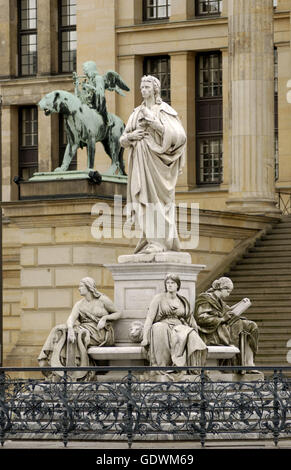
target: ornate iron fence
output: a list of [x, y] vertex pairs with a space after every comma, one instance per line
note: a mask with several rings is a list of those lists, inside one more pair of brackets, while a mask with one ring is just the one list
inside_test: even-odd
[[283, 191], [279, 191], [279, 189], [276, 194], [277, 196], [277, 206], [281, 211], [283, 216], [291, 215], [291, 191], [288, 192], [288, 190]]
[[[171, 435], [172, 439], [200, 441], [203, 447], [206, 438], [217, 439], [263, 439], [272, 438], [276, 445], [280, 438], [291, 438], [291, 367], [269, 367], [259, 368], [266, 376], [259, 380], [247, 380], [251, 375], [237, 375], [241, 380], [230, 381], [226, 372], [233, 372], [234, 368], [224, 367], [225, 381], [220, 367], [199, 368], [198, 374], [191, 376], [192, 368], [170, 368], [178, 378], [173, 382], [168, 374], [162, 375], [164, 381], [158, 381], [149, 375], [146, 380], [143, 374], [153, 374], [158, 371], [167, 372], [167, 368], [134, 367], [130, 368], [96, 367], [87, 370], [95, 370], [97, 377], [96, 381], [86, 382], [77, 382], [72, 379], [72, 372], [76, 368], [62, 368], [63, 375], [59, 382], [51, 382], [43, 378], [33, 379], [12, 378], [14, 372], [26, 374], [41, 370], [33, 368], [0, 368], [0, 441], [3, 446], [6, 439], [61, 439], [66, 447], [69, 440], [74, 439], [101, 440], [120, 439], [127, 440], [129, 448], [134, 440], [162, 438]], [[235, 371], [239, 373], [252, 368], [237, 367]], [[218, 379], [208, 378], [216, 372], [220, 375]]]

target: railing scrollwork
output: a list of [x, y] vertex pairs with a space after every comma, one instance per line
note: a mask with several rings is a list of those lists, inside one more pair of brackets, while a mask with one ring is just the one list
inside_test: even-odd
[[[95, 367], [98, 380], [89, 382], [75, 382], [70, 373], [75, 368], [63, 368], [64, 374], [57, 383], [43, 378], [33, 379], [12, 378], [15, 371], [19, 377], [21, 371], [27, 375], [30, 370], [34, 372], [41, 369], [0, 368], [0, 439], [2, 446], [7, 439], [61, 439], [65, 446], [72, 439], [109, 440], [113, 438], [126, 440], [130, 448], [135, 440], [148, 439], [169, 435], [173, 438], [199, 441], [203, 447], [207, 439], [272, 439], [277, 446], [280, 439], [291, 438], [291, 367], [267, 367], [258, 369], [265, 374], [265, 378], [248, 380], [251, 374], [237, 376], [241, 379], [232, 381], [225, 379], [213, 379], [210, 372], [222, 372], [218, 367], [200, 368], [197, 375], [186, 375], [189, 369], [172, 368], [170, 372], [179, 372], [177, 381], [171, 380], [164, 375], [162, 381], [150, 379], [145, 380], [143, 374], [150, 371], [158, 372], [162, 368], [137, 367], [128, 368]], [[242, 367], [236, 367], [236, 373], [242, 372]], [[181, 370], [186, 374], [181, 380]], [[224, 367], [224, 373], [229, 371]]]

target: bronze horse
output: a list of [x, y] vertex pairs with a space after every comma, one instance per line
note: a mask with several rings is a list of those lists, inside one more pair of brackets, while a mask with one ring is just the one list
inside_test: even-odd
[[102, 142], [105, 151], [112, 161], [110, 168], [106, 173], [113, 175], [117, 174], [121, 175], [125, 175], [125, 171], [123, 157], [123, 150], [119, 142], [120, 137], [124, 129], [124, 122], [117, 116], [108, 112], [111, 123], [110, 127], [105, 123], [101, 114], [81, 101], [78, 97], [64, 90], [56, 90], [49, 93], [42, 98], [39, 103], [40, 108], [44, 110], [45, 115], [49, 115], [52, 113], [63, 113], [65, 120], [65, 127], [67, 138], [67, 144], [61, 166], [53, 171], [67, 171], [74, 155], [78, 148], [87, 147], [87, 169], [94, 169], [95, 147], [96, 142]]

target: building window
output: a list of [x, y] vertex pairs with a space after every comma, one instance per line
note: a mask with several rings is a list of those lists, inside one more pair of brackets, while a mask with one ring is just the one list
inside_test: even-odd
[[144, 60], [144, 75], [150, 75], [154, 76], [160, 80], [161, 84], [161, 96], [162, 100], [170, 104], [170, 56], [154, 56], [150, 57], [146, 57]]
[[274, 157], [275, 163], [274, 161], [275, 171], [275, 180], [277, 180], [279, 176], [279, 148], [278, 115], [278, 53], [277, 48], [274, 48]]
[[59, 53], [59, 69], [61, 73], [70, 73], [76, 70], [76, 54], [77, 42], [76, 19], [76, 0], [59, 0], [59, 46], [60, 44]]
[[20, 0], [18, 3], [18, 34], [19, 42], [18, 40], [19, 48], [19, 76], [29, 76], [37, 74], [37, 0]]
[[144, 21], [150, 21], [163, 19], [167, 19], [170, 17], [171, 11], [171, 1], [169, 0], [144, 0], [143, 3], [143, 17]]
[[[67, 136], [65, 128], [64, 116], [63, 114], [59, 114], [59, 166], [61, 166], [65, 152], [65, 151], [67, 144]], [[68, 171], [72, 171], [77, 169], [77, 151], [75, 155], [76, 156], [74, 156], [68, 169]]]
[[22, 107], [19, 111], [19, 176], [25, 179], [30, 178], [34, 172], [38, 171], [38, 114], [36, 106], [32, 106], [28, 107]]
[[196, 129], [197, 143], [196, 147], [197, 177], [197, 184], [219, 184], [222, 182], [223, 168], [223, 139], [222, 132], [223, 128], [222, 105], [222, 56], [220, 52], [212, 52], [208, 53], [202, 53], [197, 55], [196, 69], [197, 73], [196, 80], [197, 85], [196, 90]]
[[222, 10], [222, 0], [196, 0], [195, 10], [196, 12], [196, 16], [220, 15]]

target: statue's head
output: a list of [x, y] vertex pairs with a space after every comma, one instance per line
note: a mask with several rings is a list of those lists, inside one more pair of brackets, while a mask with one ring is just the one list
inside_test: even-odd
[[89, 76], [93, 74], [97, 73], [97, 67], [95, 62], [93, 61], [86, 61], [83, 65], [83, 70], [85, 74]]
[[[92, 293], [93, 297], [98, 298], [101, 296], [100, 292], [98, 292], [95, 281], [93, 278], [89, 277], [85, 277], [80, 281], [79, 290], [82, 296], [83, 295], [88, 291]], [[85, 289], [86, 291], [83, 290]]]
[[137, 320], [138, 321], [134, 321], [130, 326], [128, 334], [131, 341], [137, 343], [141, 342], [143, 338], [143, 324], [142, 322]]
[[223, 297], [227, 297], [233, 289], [233, 283], [231, 279], [227, 277], [221, 277], [213, 282], [212, 285], [212, 291], [217, 291], [222, 293], [223, 291]]
[[155, 100], [156, 104], [160, 104], [162, 101], [160, 94], [161, 92], [161, 84], [159, 79], [153, 76], [149, 75], [144, 75], [141, 80], [141, 84], [144, 82], [148, 82], [152, 84]]
[[177, 291], [179, 291], [181, 286], [181, 282], [180, 277], [176, 274], [172, 273], [168, 273], [165, 278], [164, 281], [165, 290], [166, 292], [168, 291], [167, 287], [167, 283], [168, 281], [172, 281], [176, 283], [177, 287]]

